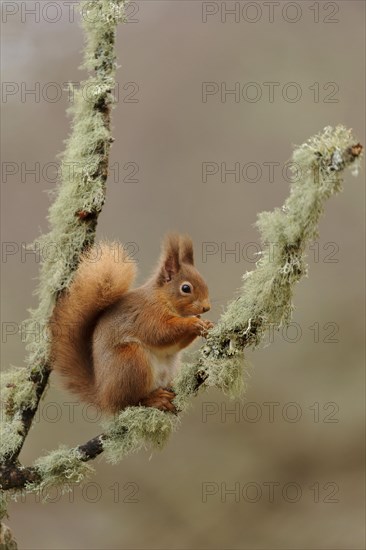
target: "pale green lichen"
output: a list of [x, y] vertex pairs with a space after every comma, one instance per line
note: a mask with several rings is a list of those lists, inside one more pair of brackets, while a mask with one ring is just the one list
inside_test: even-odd
[[217, 325], [210, 331], [206, 347], [202, 353], [202, 362], [220, 357], [231, 357], [233, 350], [253, 345], [258, 345], [267, 329], [271, 327], [278, 328], [290, 320], [292, 312], [292, 298], [295, 285], [307, 272], [305, 260], [305, 246], [317, 236], [319, 218], [323, 211], [325, 200], [341, 190], [343, 169], [355, 162], [359, 164], [358, 153], [353, 154], [352, 148], [356, 143], [350, 131], [342, 126], [336, 128], [326, 127], [323, 131], [295, 150], [293, 155], [294, 167], [297, 176], [291, 187], [291, 192], [282, 209], [277, 208], [272, 212], [264, 212], [259, 215], [257, 225], [261, 233], [263, 248], [263, 252], [253, 272], [247, 273], [244, 277], [244, 284], [237, 298], [231, 302]]
[[156, 409], [141, 406], [139, 407], [128, 407], [112, 420], [104, 423], [106, 439], [103, 445], [107, 461], [112, 463], [116, 463], [128, 454], [135, 452], [149, 445], [160, 450], [179, 421], [177, 416], [165, 413]]
[[211, 356], [205, 361], [202, 362], [202, 372], [208, 375], [205, 381], [205, 385], [209, 387], [215, 387], [221, 390], [224, 394], [233, 399], [241, 396], [245, 388], [244, 379], [245, 358], [243, 352], [240, 351], [230, 356], [222, 357], [215, 359]]
[[23, 424], [21, 420], [21, 416], [19, 412], [18, 412], [10, 419], [2, 415], [0, 426], [0, 438], [1, 442], [0, 449], [0, 462], [4, 461], [7, 457], [11, 455], [18, 447], [22, 440], [23, 434]]
[[54, 487], [64, 487], [66, 491], [74, 484], [78, 484], [85, 480], [94, 472], [94, 468], [89, 464], [83, 460], [83, 455], [76, 449], [72, 449], [62, 446], [59, 449], [52, 451], [45, 456], [41, 457], [35, 461], [34, 465], [40, 477], [40, 481], [36, 483], [28, 484], [25, 489], [30, 492], [40, 492], [46, 501], [47, 499], [47, 489]]
[[[57, 294], [69, 285], [81, 254], [84, 249], [94, 241], [96, 218], [104, 205], [108, 155], [112, 140], [110, 129], [108, 109], [114, 102], [113, 91], [116, 67], [115, 42], [115, 31], [117, 23], [123, 20], [125, 0], [99, 0], [80, 4], [86, 40], [83, 67], [94, 73], [82, 82], [79, 89], [71, 91], [75, 102], [69, 111], [72, 117], [71, 134], [66, 143], [66, 149], [62, 156], [61, 171], [61, 179], [56, 198], [49, 211], [50, 233], [39, 238], [38, 243], [43, 261], [41, 265], [39, 286], [37, 292], [39, 296], [39, 307], [31, 312], [30, 326], [45, 326], [51, 314]], [[49, 338], [43, 338], [41, 342], [29, 337], [28, 342], [28, 364], [42, 369], [47, 363], [49, 352]], [[79, 222], [78, 211], [92, 216], [90, 221]]]
[[197, 364], [193, 362], [181, 365], [181, 366], [174, 382], [174, 391], [176, 392], [176, 396], [174, 400], [174, 403], [178, 411], [186, 411], [190, 404], [190, 398], [195, 394], [197, 386]]
[[29, 378], [29, 374], [26, 369], [14, 367], [11, 369], [1, 374], [1, 380], [0, 395], [1, 401], [4, 405], [2, 409], [2, 420], [10, 419], [21, 409], [27, 406], [35, 406], [37, 402], [37, 398], [35, 385]]
[[[245, 376], [248, 366], [242, 351], [237, 350], [231, 357], [219, 357], [213, 358], [210, 353], [208, 358], [203, 360], [198, 359], [198, 363], [190, 363], [182, 365], [174, 382], [174, 390], [176, 394], [174, 401], [176, 408], [180, 411], [185, 411], [189, 407], [190, 399], [197, 391], [197, 374], [203, 381], [203, 386], [210, 387], [215, 387], [220, 390], [231, 399], [239, 397], [243, 394], [245, 387]], [[205, 347], [201, 353], [205, 355]]]

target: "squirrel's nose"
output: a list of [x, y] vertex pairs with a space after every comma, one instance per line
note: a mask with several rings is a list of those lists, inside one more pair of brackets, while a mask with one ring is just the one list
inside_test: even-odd
[[202, 311], [203, 309], [203, 313], [205, 313], [209, 311], [211, 307], [209, 303], [208, 303], [204, 305], [203, 304]]

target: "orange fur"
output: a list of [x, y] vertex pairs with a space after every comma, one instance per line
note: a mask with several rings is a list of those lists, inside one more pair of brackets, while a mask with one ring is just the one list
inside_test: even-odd
[[69, 289], [59, 298], [51, 320], [51, 328], [53, 335], [51, 346], [51, 361], [54, 369], [60, 373], [65, 379], [67, 388], [76, 393], [84, 400], [95, 403], [95, 396], [94, 377], [90, 341], [98, 316], [109, 306], [117, 301], [123, 294], [127, 292], [135, 277], [136, 266], [128, 257], [120, 243], [106, 243], [102, 242], [84, 254]]
[[[142, 404], [172, 411], [174, 406], [166, 404], [170, 393], [158, 391], [160, 387], [170, 385], [178, 365], [180, 351], [213, 325], [199, 316], [209, 309], [208, 288], [193, 264], [193, 246], [189, 237], [174, 234], [167, 237], [164, 243], [158, 269], [146, 284], [134, 290], [129, 290], [135, 275], [135, 264], [126, 261], [126, 256], [121, 245], [102, 243], [99, 261], [90, 262], [96, 248], [83, 257], [70, 288], [57, 302], [52, 320], [53, 333], [51, 355], [53, 368], [62, 374], [69, 389], [79, 395], [83, 400], [93, 403], [105, 412], [115, 412], [129, 405]], [[118, 250], [119, 262], [113, 251]]]

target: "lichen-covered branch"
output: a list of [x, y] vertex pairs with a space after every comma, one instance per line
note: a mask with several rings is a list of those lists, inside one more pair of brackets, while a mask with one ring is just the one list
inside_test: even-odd
[[107, 177], [109, 152], [112, 141], [110, 126], [110, 110], [113, 103], [112, 91], [114, 87], [116, 66], [115, 43], [116, 26], [123, 18], [123, 9], [126, 0], [95, 0], [81, 3], [83, 25], [86, 37], [85, 54], [83, 67], [89, 71], [90, 77], [81, 84], [80, 89], [73, 90], [74, 103], [70, 111], [72, 118], [72, 130], [61, 162], [61, 179], [56, 198], [49, 211], [50, 231], [37, 242], [42, 252], [42, 262], [38, 289], [39, 305], [32, 313], [25, 327], [28, 336], [26, 368], [12, 370], [2, 376], [3, 407], [1, 422], [1, 444], [0, 457], [5, 472], [11, 467], [19, 467], [18, 457], [33, 420], [40, 399], [47, 385], [49, 376], [49, 344], [46, 329], [57, 296], [69, 285], [83, 250], [93, 242], [98, 217], [105, 199], [105, 186]]
[[290, 320], [292, 309], [292, 297], [297, 282], [306, 274], [305, 249], [306, 245], [318, 236], [318, 223], [327, 199], [341, 190], [343, 170], [352, 164], [354, 174], [358, 173], [359, 162], [363, 147], [353, 139], [351, 132], [342, 126], [336, 128], [326, 127], [323, 132], [313, 137], [301, 146], [296, 148], [293, 154], [293, 165], [294, 178], [289, 197], [281, 208], [277, 208], [272, 212], [263, 212], [258, 217], [257, 226], [260, 231], [264, 251], [256, 266], [255, 270], [244, 275], [244, 284], [237, 298], [230, 303], [217, 325], [210, 331], [206, 346], [202, 347], [197, 373], [205, 385], [216, 385], [228, 367], [234, 370], [233, 363], [241, 363], [245, 347], [258, 345], [267, 329], [271, 326], [277, 329]]
[[[264, 247], [264, 251], [254, 271], [244, 275], [244, 284], [236, 299], [230, 303], [216, 326], [210, 332], [194, 363], [184, 365], [175, 383], [176, 405], [181, 411], [187, 407], [190, 397], [196, 394], [200, 387], [216, 386], [231, 396], [239, 395], [243, 386], [244, 348], [259, 344], [269, 326], [279, 327], [289, 321], [292, 309], [292, 296], [296, 284], [307, 271], [304, 257], [306, 244], [317, 236], [318, 222], [326, 200], [341, 189], [343, 169], [351, 165], [356, 174], [363, 146], [355, 142], [351, 132], [340, 126], [334, 129], [328, 127], [322, 132], [294, 151], [293, 158], [297, 173], [296, 181], [292, 184], [290, 195], [281, 209], [259, 215], [258, 223]], [[6, 488], [11, 489], [26, 487], [30, 490], [36, 490], [48, 484], [70, 484], [70, 477], [81, 481], [91, 470], [86, 463], [104, 451], [108, 461], [117, 462], [128, 453], [138, 450], [147, 443], [160, 448], [179, 421], [177, 416], [150, 408], [140, 407], [129, 407], [105, 424], [105, 432], [75, 449], [60, 449], [40, 458], [32, 468], [23, 469], [19, 478], [13, 473], [14, 483], [8, 474]]]

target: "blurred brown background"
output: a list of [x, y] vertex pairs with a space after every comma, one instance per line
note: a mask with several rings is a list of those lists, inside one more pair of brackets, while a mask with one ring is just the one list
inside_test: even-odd
[[[309, 251], [309, 278], [299, 283], [295, 298], [294, 324], [288, 333], [276, 335], [272, 345], [248, 354], [253, 365], [244, 402], [231, 402], [214, 390], [195, 399], [180, 428], [162, 452], [141, 452], [112, 467], [101, 458], [95, 462], [97, 473], [83, 489], [76, 488], [69, 495], [51, 494], [53, 502], [43, 505], [33, 496], [10, 506], [10, 523], [23, 549], [309, 549], [364, 548], [363, 420], [364, 416], [364, 174], [356, 179], [346, 172], [343, 194], [329, 201], [321, 223], [319, 240]], [[241, 282], [241, 274], [254, 268], [252, 243], [258, 243], [258, 233], [253, 226], [258, 212], [281, 205], [288, 193], [288, 183], [281, 173], [293, 147], [328, 125], [346, 124], [364, 144], [364, 1], [314, 2], [216, 2], [150, 0], [134, 2], [129, 11], [130, 22], [118, 29], [119, 95], [113, 118], [115, 140], [107, 201], [98, 226], [98, 237], [117, 238], [137, 245], [141, 281], [156, 262], [161, 238], [168, 228], [189, 232], [195, 240], [197, 265], [209, 283], [214, 306], [209, 317], [215, 321]], [[37, 303], [33, 292], [39, 265], [34, 255], [23, 257], [17, 248], [47, 230], [48, 190], [55, 188], [53, 163], [70, 129], [65, 110], [70, 104], [64, 85], [84, 78], [80, 71], [82, 36], [77, 20], [71, 22], [69, 2], [42, 2], [39, 22], [29, 12], [36, 2], [3, 2], [2, 240], [12, 253], [2, 257], [3, 368], [10, 364], [21, 365], [25, 354], [21, 334], [10, 335], [5, 332], [27, 317], [27, 308]], [[28, 465], [45, 450], [81, 443], [101, 430], [90, 409], [81, 406], [53, 379], [21, 458]], [[263, 173], [256, 183], [228, 175], [226, 183], [220, 182], [220, 172], [202, 183], [203, 162], [247, 165], [249, 180], [259, 166]], [[202, 82], [224, 83], [229, 90], [237, 83], [248, 93], [237, 102], [232, 94], [220, 99], [220, 92], [202, 101]], [[220, 251], [203, 260], [201, 250], [204, 242], [216, 243]], [[254, 87], [244, 87], [252, 81], [263, 96], [253, 103]], [[268, 163], [276, 163], [274, 182], [269, 182]], [[224, 253], [237, 245], [242, 253], [240, 258]], [[39, 177], [25, 172], [39, 162]], [[123, 181], [137, 166], [136, 182]], [[270, 102], [268, 82], [277, 83]], [[237, 16], [224, 13], [237, 5]], [[301, 99], [290, 101], [300, 89]]]

